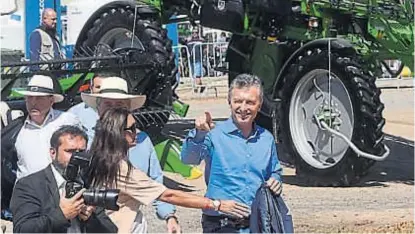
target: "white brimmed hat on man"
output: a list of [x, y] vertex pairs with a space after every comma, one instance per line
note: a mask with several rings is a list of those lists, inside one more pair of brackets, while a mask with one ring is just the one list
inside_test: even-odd
[[54, 102], [56, 103], [60, 102], [64, 100], [64, 96], [56, 91], [56, 87], [54, 87], [53, 81], [51, 77], [43, 75], [34, 75], [30, 80], [26, 89], [27, 90], [16, 91], [19, 93], [25, 96], [53, 96], [54, 98]]
[[127, 82], [123, 79], [119, 77], [110, 77], [103, 79], [101, 84], [100, 91], [97, 93], [92, 94], [88, 93], [82, 93], [81, 96], [82, 100], [90, 107], [97, 110], [97, 98], [117, 99], [124, 100], [130, 100], [130, 110], [134, 110], [139, 108], [143, 106], [146, 100], [146, 95], [134, 95], [128, 94], [128, 86]]

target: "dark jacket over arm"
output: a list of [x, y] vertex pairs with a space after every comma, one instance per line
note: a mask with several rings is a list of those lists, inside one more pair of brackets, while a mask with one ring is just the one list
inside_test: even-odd
[[255, 198], [251, 206], [250, 229], [251, 233], [294, 233], [293, 226], [292, 217], [289, 210], [285, 204], [281, 196], [274, 196], [270, 190], [264, 183], [258, 190], [256, 194]]

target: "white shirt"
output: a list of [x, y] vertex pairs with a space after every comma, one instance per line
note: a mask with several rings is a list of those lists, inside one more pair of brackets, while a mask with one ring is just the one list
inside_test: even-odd
[[51, 162], [50, 151], [50, 140], [53, 133], [63, 125], [76, 125], [80, 127], [82, 126], [79, 120], [75, 115], [57, 110], [51, 109], [45, 119], [44, 123], [40, 126], [36, 124], [28, 118], [26, 120], [16, 139], [15, 147], [17, 152], [18, 160], [17, 180], [16, 181], [23, 177], [41, 170], [47, 167]]
[[[53, 165], [51, 165], [52, 171], [56, 181], [57, 182], [57, 186], [59, 190], [59, 196], [61, 196], [62, 195], [65, 188], [66, 181], [63, 177], [56, 169]], [[78, 220], [76, 218], [71, 220], [71, 226], [67, 229], [67, 233], [82, 233], [80, 228], [80, 224]]]

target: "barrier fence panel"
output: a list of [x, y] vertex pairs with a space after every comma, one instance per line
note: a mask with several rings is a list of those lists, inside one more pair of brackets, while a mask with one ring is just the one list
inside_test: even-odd
[[[191, 89], [193, 94], [197, 94], [201, 95], [200, 88], [207, 92], [213, 90], [217, 97], [218, 88], [221, 87], [227, 86], [227, 75], [228, 65], [226, 61], [226, 53], [228, 42], [190, 42], [187, 46], [181, 45], [173, 47], [175, 51], [179, 71], [178, 78], [179, 87]], [[412, 87], [414, 86], [413, 81], [414, 81], [413, 72], [406, 66], [398, 76], [394, 77], [389, 73], [385, 67], [382, 67], [383, 74], [375, 81], [379, 88], [389, 88]], [[388, 60], [384, 63], [394, 72], [398, 71], [401, 64], [399, 60]], [[180, 86], [180, 80], [182, 81]]]
[[213, 90], [215, 91], [215, 95], [217, 96], [217, 87], [222, 86], [224, 82], [218, 82], [222, 84], [213, 84], [217, 81], [227, 81], [226, 71], [228, 70], [228, 63], [225, 61], [228, 42], [190, 42], [187, 46], [181, 45], [173, 47], [175, 52], [179, 71], [179, 75], [178, 82], [185, 83], [190, 83], [191, 85], [192, 92], [201, 94], [206, 91]]

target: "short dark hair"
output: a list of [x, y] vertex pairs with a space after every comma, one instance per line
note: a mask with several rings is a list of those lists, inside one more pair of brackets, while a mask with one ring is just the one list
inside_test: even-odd
[[65, 135], [70, 135], [76, 137], [81, 136], [84, 140], [85, 138], [86, 143], [88, 143], [88, 137], [86, 133], [79, 127], [72, 125], [64, 125], [54, 132], [50, 140], [50, 144], [51, 148], [58, 149], [62, 142], [61, 142], [60, 138]]
[[257, 75], [243, 73], [236, 76], [234, 80], [232, 80], [228, 93], [228, 100], [230, 103], [232, 95], [232, 90], [235, 88], [239, 89], [244, 88], [256, 87], [258, 88], [260, 93], [259, 93], [261, 104], [263, 100], [263, 87], [262, 82], [259, 77], [255, 76]]

